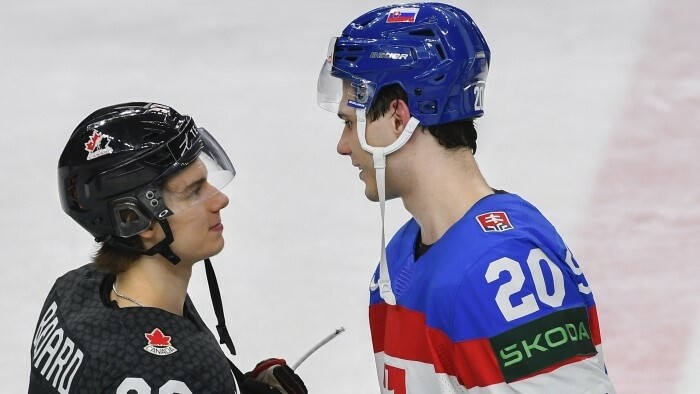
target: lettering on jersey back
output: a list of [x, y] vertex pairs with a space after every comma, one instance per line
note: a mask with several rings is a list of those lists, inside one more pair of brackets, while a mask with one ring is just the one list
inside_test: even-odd
[[539, 371], [558, 364], [562, 365], [573, 358], [583, 356], [594, 356], [597, 352], [592, 340], [586, 307], [579, 307], [555, 312], [517, 327], [491, 338], [490, 343], [505, 379], [509, 383], [524, 377], [535, 374]]
[[31, 353], [32, 361], [32, 368], [42, 376], [50, 386], [62, 394], [71, 393], [72, 385], [76, 377], [81, 373], [86, 356], [77, 343], [70, 338], [56, 302], [54, 300], [44, 312], [37, 326], [33, 340]]

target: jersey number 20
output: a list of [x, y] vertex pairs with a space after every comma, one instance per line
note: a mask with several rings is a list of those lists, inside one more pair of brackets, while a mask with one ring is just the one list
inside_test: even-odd
[[[528, 294], [522, 297], [519, 303], [515, 304], [511, 301], [511, 297], [522, 290], [525, 280], [525, 273], [520, 263], [507, 257], [501, 258], [490, 263], [485, 275], [487, 282], [491, 283], [498, 279], [503, 272], [509, 272], [511, 279], [499, 287], [495, 300], [506, 321], [511, 321], [536, 312], [540, 309], [537, 300], [552, 307], [558, 307], [562, 305], [565, 294], [564, 277], [560, 268], [539, 248], [535, 248], [530, 251], [527, 260], [527, 267], [535, 286], [535, 294]], [[547, 291], [544, 277], [545, 273], [542, 269], [541, 261], [545, 262], [549, 269], [553, 286], [551, 293]], [[582, 275], [582, 271], [574, 262], [571, 252], [567, 249], [566, 258], [566, 263], [577, 276]], [[578, 285], [580, 292], [586, 294], [590, 293], [590, 289], [582, 283]]]

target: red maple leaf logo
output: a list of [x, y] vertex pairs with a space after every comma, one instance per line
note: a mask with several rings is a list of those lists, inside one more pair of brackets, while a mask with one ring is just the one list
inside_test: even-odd
[[87, 151], [92, 153], [95, 149], [101, 137], [100, 133], [96, 131], [93, 131], [93, 133], [89, 140], [85, 145]]
[[170, 346], [171, 336], [167, 336], [163, 334], [163, 333], [159, 328], [155, 328], [151, 333], [146, 333], [144, 334], [147, 340], [149, 345], [156, 346]]

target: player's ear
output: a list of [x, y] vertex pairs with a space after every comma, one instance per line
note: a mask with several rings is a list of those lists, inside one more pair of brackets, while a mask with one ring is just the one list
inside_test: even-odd
[[160, 241], [158, 233], [163, 231], [160, 228], [160, 224], [155, 221], [151, 221], [150, 225], [145, 229], [138, 234], [139, 238], [141, 239], [142, 243], [147, 249], [156, 244]]
[[400, 99], [397, 99], [391, 102], [390, 110], [393, 112], [392, 123], [394, 132], [397, 137], [402, 133], [405, 128], [411, 117], [410, 111], [406, 102]]

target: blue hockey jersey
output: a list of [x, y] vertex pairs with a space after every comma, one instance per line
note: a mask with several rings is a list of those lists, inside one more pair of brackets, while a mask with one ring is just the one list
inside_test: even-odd
[[[420, 230], [416, 221], [412, 218], [394, 236], [387, 248], [389, 271], [397, 305], [386, 305], [376, 290], [370, 292], [370, 324], [379, 381], [383, 393], [405, 394], [410, 393], [615, 393], [605, 368], [594, 298], [579, 265], [555, 229], [535, 207], [516, 195], [504, 193], [487, 196], [479, 201], [424, 254], [416, 259], [413, 249]], [[379, 277], [378, 268], [372, 281]]]

